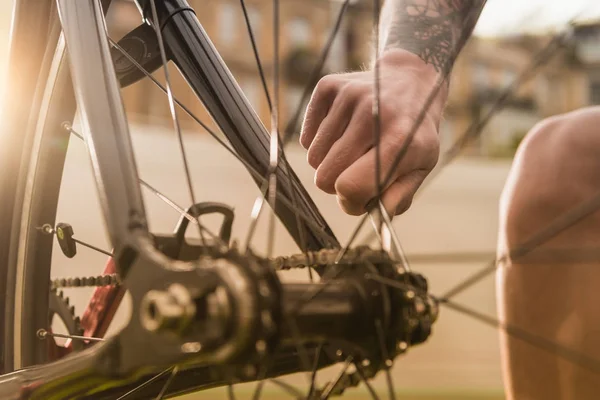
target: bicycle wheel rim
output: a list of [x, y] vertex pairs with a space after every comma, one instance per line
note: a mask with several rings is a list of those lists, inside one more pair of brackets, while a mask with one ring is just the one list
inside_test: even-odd
[[[35, 229], [41, 221], [54, 222], [65, 156], [68, 137], [60, 127], [63, 120], [72, 120], [75, 110], [71, 83], [65, 60], [64, 43], [59, 40], [60, 26], [52, 1], [43, 5], [31, 0], [16, 2], [14, 10], [9, 71], [10, 84], [7, 93], [12, 98], [5, 110], [5, 129], [7, 145], [2, 148], [9, 154], [2, 158], [3, 171], [15, 171], [4, 175], [0, 186], [5, 206], [0, 212], [0, 220], [4, 222], [2, 230], [0, 272], [6, 295], [1, 308], [3, 344], [2, 349], [3, 373], [47, 361], [47, 345], [36, 338], [36, 327], [47, 323], [52, 241], [37, 234]], [[20, 100], [13, 102], [13, 95]]]

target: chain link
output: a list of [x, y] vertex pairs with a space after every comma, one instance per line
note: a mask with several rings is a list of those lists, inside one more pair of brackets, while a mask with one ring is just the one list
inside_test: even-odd
[[[321, 251], [309, 252], [279, 257], [269, 260], [271, 267], [277, 271], [310, 267], [321, 267], [335, 264], [340, 252], [340, 249], [322, 249]], [[377, 264], [378, 263], [391, 261], [387, 252], [380, 250], [373, 250], [366, 246], [360, 246], [348, 250], [338, 263], [341, 264], [351, 264], [368, 262]]]
[[[268, 262], [273, 269], [277, 271], [283, 271], [293, 269], [300, 269], [310, 267], [322, 267], [334, 264], [339, 254], [340, 249], [323, 249], [319, 251], [312, 251], [269, 259]], [[110, 274], [108, 275], [103, 275], [84, 277], [78, 277], [56, 278], [51, 281], [51, 289], [62, 288], [115, 286], [121, 284], [120, 277], [116, 274]], [[346, 264], [366, 262], [375, 263], [390, 261], [389, 255], [385, 252], [380, 250], [373, 250], [365, 246], [349, 249], [339, 263]]]
[[65, 288], [82, 287], [92, 287], [115, 286], [122, 284], [117, 274], [106, 274], [108, 275], [103, 275], [84, 277], [57, 278], [51, 281], [51, 289]]

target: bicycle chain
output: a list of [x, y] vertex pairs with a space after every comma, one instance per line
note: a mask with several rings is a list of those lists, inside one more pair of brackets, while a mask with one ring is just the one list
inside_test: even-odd
[[[271, 267], [277, 271], [282, 271], [294, 269], [321, 267], [334, 264], [339, 256], [341, 250], [337, 249], [323, 249], [319, 251], [301, 253], [288, 256], [281, 256], [269, 260]], [[84, 277], [78, 277], [58, 278], [51, 280], [51, 289], [82, 287], [93, 287], [114, 286], [122, 284], [118, 274], [111, 274], [109, 275], [103, 275]], [[349, 249], [339, 262], [343, 264], [366, 262], [377, 263], [391, 260], [385, 251], [377, 250], [373, 250], [365, 246]]]
[[92, 287], [115, 286], [122, 284], [117, 274], [109, 274], [107, 275], [103, 275], [83, 277], [56, 278], [51, 281], [51, 289], [65, 288], [84, 287]]

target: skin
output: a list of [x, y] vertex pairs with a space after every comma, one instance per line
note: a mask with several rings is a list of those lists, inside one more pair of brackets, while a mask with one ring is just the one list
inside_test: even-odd
[[[501, 349], [506, 393], [509, 400], [596, 400], [600, 391], [600, 381], [598, 363], [600, 359], [600, 317], [599, 300], [600, 264], [595, 257], [584, 257], [583, 249], [594, 251], [600, 247], [600, 212], [595, 209], [576, 223], [549, 239], [524, 256], [512, 256], [500, 265], [497, 271], [498, 312], [501, 320], [530, 334], [561, 346], [595, 361], [595, 368], [586, 367], [529, 344], [514, 336], [501, 331]], [[600, 168], [600, 137], [597, 128], [600, 124], [600, 107], [591, 107], [542, 121], [530, 132], [518, 150], [500, 202], [499, 256], [517, 249], [566, 213], [580, 209], [582, 203], [588, 202], [600, 193], [600, 177], [597, 172]], [[551, 257], [550, 262], [543, 255], [561, 249], [565, 255], [561, 258]]]
[[[380, 173], [378, 181], [382, 184], [393, 165], [393, 160], [406, 142], [406, 138], [425, 102], [438, 80], [446, 78], [456, 57], [470, 34], [484, 4], [477, 0], [388, 0], [384, 4], [380, 26], [380, 58], [374, 61], [380, 66], [380, 105], [381, 127]], [[353, 216], [366, 212], [366, 205], [377, 196], [376, 171], [376, 159], [374, 146], [373, 87], [374, 75], [371, 71], [326, 76], [318, 83], [308, 106], [299, 141], [308, 151], [308, 162], [315, 170], [315, 184], [324, 191], [336, 195], [342, 209]], [[381, 200], [390, 214], [400, 214], [408, 209], [416, 191], [430, 171], [434, 168], [439, 156], [439, 124], [447, 96], [447, 85], [443, 85], [409, 145], [406, 155], [392, 173], [392, 177], [382, 188]]]
[[[381, 163], [380, 182], [390, 169], [428, 95], [441, 77], [447, 80], [456, 57], [470, 34], [484, 4], [477, 0], [387, 0], [382, 11], [378, 45], [380, 56], [376, 61], [380, 68]], [[540, 262], [538, 257], [546, 250], [600, 247], [600, 213], [596, 212], [540, 245], [538, 249], [524, 256], [505, 258], [498, 270], [497, 288], [499, 317], [502, 322], [552, 344], [558, 345], [600, 361], [599, 263], [566, 258], [559, 264]], [[600, 108], [589, 108], [543, 121], [531, 131], [520, 148], [503, 193], [500, 210], [499, 259], [519, 247], [537, 233], [544, 230], [556, 217], [600, 193], [600, 137], [595, 129], [600, 125]], [[351, 215], [360, 215], [377, 195], [373, 107], [373, 70], [328, 76], [319, 82], [310, 101], [299, 141], [308, 151], [308, 162], [315, 170], [315, 184], [325, 192], [336, 195], [342, 209]], [[595, 400], [600, 392], [600, 369], [591, 371], [548, 350], [542, 350], [502, 330], [501, 347], [506, 396], [510, 400]], [[406, 155], [392, 173], [393, 179], [382, 188], [381, 200], [390, 214], [400, 214], [408, 209], [416, 191], [436, 163], [439, 155], [438, 129], [447, 95], [447, 85], [442, 87], [410, 144]]]

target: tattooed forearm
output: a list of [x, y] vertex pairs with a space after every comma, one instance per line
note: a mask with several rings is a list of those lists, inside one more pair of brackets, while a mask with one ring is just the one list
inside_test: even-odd
[[448, 73], [452, 66], [456, 57], [471, 34], [476, 22], [485, 3], [485, 0], [386, 0], [382, 12], [379, 49], [384, 50], [395, 48], [401, 48], [416, 54], [428, 64], [432, 65], [438, 72]]

